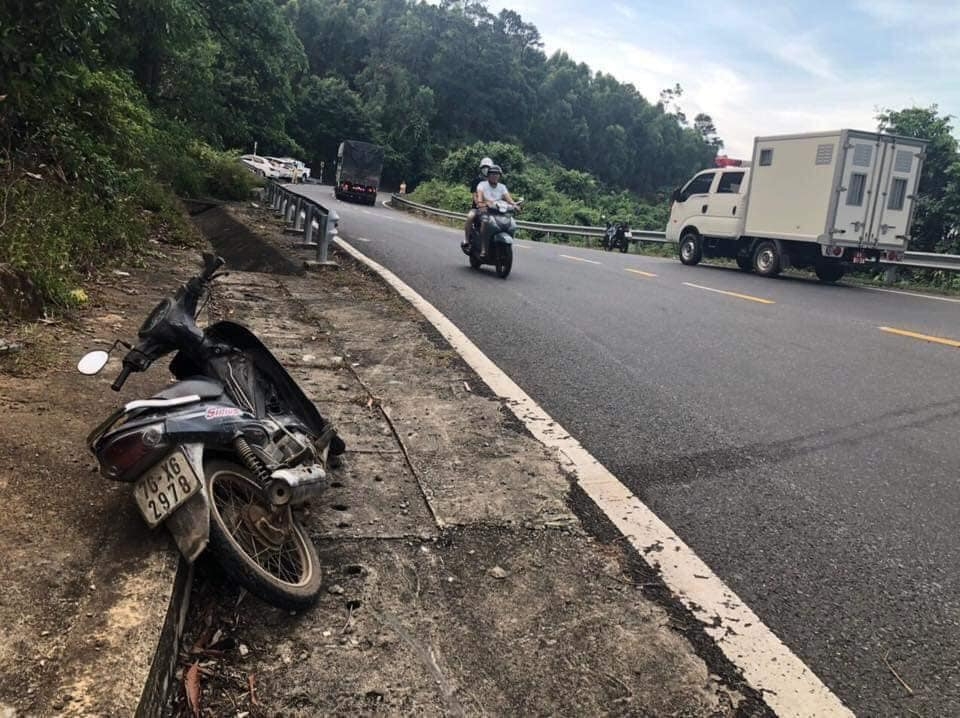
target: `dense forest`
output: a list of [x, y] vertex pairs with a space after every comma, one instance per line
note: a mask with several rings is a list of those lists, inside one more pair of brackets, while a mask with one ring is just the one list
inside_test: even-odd
[[[186, 231], [173, 194], [247, 197], [253, 179], [234, 158], [241, 152], [298, 156], [317, 170], [324, 161], [328, 177], [341, 138], [368, 139], [386, 146], [385, 184], [421, 185], [421, 192], [453, 205], [462, 202], [462, 189], [481, 154], [492, 153], [506, 168], [512, 187], [529, 195], [532, 214], [543, 221], [596, 223], [601, 212], [624, 214], [643, 225], [663, 223], [663, 191], [712, 161], [722, 143], [709, 115], [688, 119], [681, 110], [682, 89], [676, 85], [651, 101], [631, 87], [560, 52], [547, 57], [537, 28], [509, 9], [493, 15], [477, 0], [442, 0], [438, 5], [408, 0], [1, 0], [0, 17], [0, 261], [30, 275], [51, 301], [68, 301], [70, 282], [105, 257], [128, 251], [149, 233], [181, 234]], [[960, 165], [949, 119], [932, 108], [885, 113], [880, 119], [889, 130], [935, 136], [919, 219], [918, 247], [942, 250], [956, 248], [960, 200]]]

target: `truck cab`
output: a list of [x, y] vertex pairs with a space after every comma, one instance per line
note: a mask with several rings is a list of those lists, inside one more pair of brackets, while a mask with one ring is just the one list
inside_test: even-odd
[[700, 172], [681, 188], [674, 192], [670, 217], [666, 232], [666, 239], [677, 243], [685, 232], [694, 231], [702, 237], [738, 239], [743, 233], [750, 173], [749, 167], [721, 167]]

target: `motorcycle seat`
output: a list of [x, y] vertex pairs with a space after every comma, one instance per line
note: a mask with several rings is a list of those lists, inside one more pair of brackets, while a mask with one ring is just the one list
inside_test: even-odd
[[165, 399], [170, 399], [193, 395], [198, 395], [202, 399], [214, 399], [222, 396], [224, 392], [223, 387], [220, 383], [206, 378], [199, 377], [195, 378], [191, 378], [178, 382], [156, 394], [152, 398]]

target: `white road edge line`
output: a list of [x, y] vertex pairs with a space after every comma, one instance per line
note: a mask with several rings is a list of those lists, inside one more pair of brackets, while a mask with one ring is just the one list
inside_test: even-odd
[[954, 298], [923, 294], [919, 293], [896, 290], [873, 287], [860, 286], [859, 288], [878, 292], [891, 293], [920, 299], [924, 299], [940, 301], [952, 303], [960, 303], [960, 299]]
[[558, 451], [561, 462], [576, 476], [579, 485], [650, 565], [659, 570], [664, 581], [676, 597], [703, 625], [705, 631], [733, 664], [740, 668], [746, 681], [762, 695], [768, 706], [783, 718], [818, 718], [854, 715], [820, 680], [673, 531], [542, 409], [442, 313], [389, 270], [337, 237], [334, 242], [344, 251], [375, 271], [430, 322], [496, 394], [506, 399], [511, 410], [543, 444]]
[[601, 262], [578, 257], [572, 255], [560, 254], [560, 257], [576, 261], [598, 265], [602, 264]]

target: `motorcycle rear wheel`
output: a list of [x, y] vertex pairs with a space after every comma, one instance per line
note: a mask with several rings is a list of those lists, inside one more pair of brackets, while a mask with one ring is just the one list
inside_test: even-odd
[[206, 486], [210, 502], [210, 546], [228, 577], [268, 603], [286, 610], [302, 610], [314, 604], [321, 589], [322, 573], [316, 549], [304, 529], [292, 515], [286, 515], [287, 528], [282, 535], [282, 542], [276, 540], [279, 534], [268, 537], [257, 525], [269, 515], [270, 506], [256, 478], [244, 467], [231, 461], [213, 460], [205, 464]]

